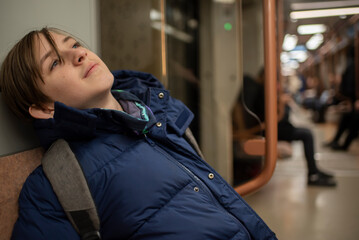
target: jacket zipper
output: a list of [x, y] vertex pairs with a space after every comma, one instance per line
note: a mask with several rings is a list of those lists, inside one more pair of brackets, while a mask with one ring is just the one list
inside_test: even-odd
[[218, 201], [213, 195], [209, 189], [206, 185], [201, 179], [185, 166], [181, 163], [175, 159], [158, 145], [156, 143], [146, 136], [145, 135], [146, 140], [160, 152], [182, 169], [190, 175], [194, 180], [198, 182], [210, 198], [214, 204], [224, 212], [229, 215], [233, 218], [239, 221], [239, 220], [227, 211]]
[[[240, 220], [226, 210], [218, 201], [211, 192], [204, 182], [196, 175], [189, 169], [181, 163], [174, 158], [157, 144], [152, 140], [145, 134], [144, 135], [146, 141], [158, 151], [162, 154], [164, 154], [168, 159], [186, 172], [191, 176], [191, 178], [198, 182], [202, 187], [203, 190], [207, 193], [206, 195], [210, 198], [217, 208], [234, 219], [239, 223], [246, 232], [249, 239], [250, 239], [250, 235], [246, 227], [242, 224]], [[180, 147], [172, 143], [172, 142], [168, 141], [168, 143], [172, 146], [177, 148]], [[194, 157], [199, 158], [198, 156], [194, 156]]]

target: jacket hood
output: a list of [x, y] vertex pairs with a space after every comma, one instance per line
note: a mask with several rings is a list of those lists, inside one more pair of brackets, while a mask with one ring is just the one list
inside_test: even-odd
[[134, 95], [128, 92], [120, 90], [113, 90], [112, 93], [122, 106], [125, 112], [115, 110], [96, 108], [79, 110], [68, 106], [60, 102], [55, 102], [55, 113], [53, 118], [49, 119], [36, 119], [34, 122], [34, 126], [42, 146], [46, 149], [56, 140], [62, 138], [68, 141], [78, 140], [92, 138], [107, 132], [120, 133], [131, 132], [137, 134], [145, 134], [151, 126], [155, 123], [155, 118], [148, 106], [147, 106], [139, 99]]

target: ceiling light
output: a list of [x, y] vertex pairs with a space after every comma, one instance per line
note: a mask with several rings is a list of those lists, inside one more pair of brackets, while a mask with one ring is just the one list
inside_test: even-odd
[[294, 11], [290, 13], [290, 17], [293, 19], [297, 19], [316, 18], [326, 17], [337, 16], [352, 15], [359, 14], [359, 7], [355, 7], [351, 8], [346, 8], [326, 9], [316, 10], [298, 11]]
[[282, 63], [286, 63], [290, 61], [290, 57], [288, 52], [282, 52], [280, 55], [280, 59]]
[[354, 6], [358, 6], [359, 5], [359, 1], [357, 0], [355, 1], [325, 1], [298, 3], [292, 3], [291, 5], [291, 9], [294, 10], [301, 10], [316, 9], [335, 8]]
[[326, 31], [327, 29], [327, 27], [323, 24], [311, 24], [307, 25], [302, 25], [298, 26], [297, 31], [300, 35], [306, 35], [311, 34], [322, 33]]
[[307, 41], [306, 45], [307, 49], [314, 50], [318, 48], [323, 42], [324, 39], [322, 34], [319, 33], [314, 35]]
[[295, 48], [298, 40], [297, 36], [295, 35], [286, 34], [284, 38], [283, 44], [282, 46], [283, 50], [288, 51], [290, 51]]
[[296, 69], [298, 69], [300, 65], [299, 65], [298, 61], [294, 60], [290, 60], [290, 61], [286, 63], [282, 63], [281, 66], [283, 72], [283, 70], [287, 71], [290, 71]]
[[234, 0], [213, 0], [214, 2], [228, 4], [232, 4], [236, 1]]
[[296, 60], [301, 63], [305, 62], [307, 60], [308, 56], [307, 52], [302, 50], [295, 50], [290, 52], [290, 58]]

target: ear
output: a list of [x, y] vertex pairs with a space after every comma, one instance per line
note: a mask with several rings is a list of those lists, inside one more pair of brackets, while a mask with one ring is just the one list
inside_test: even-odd
[[33, 118], [38, 119], [46, 119], [53, 118], [54, 114], [54, 108], [53, 104], [48, 104], [42, 107], [37, 106], [37, 105], [34, 104], [29, 107], [29, 113]]

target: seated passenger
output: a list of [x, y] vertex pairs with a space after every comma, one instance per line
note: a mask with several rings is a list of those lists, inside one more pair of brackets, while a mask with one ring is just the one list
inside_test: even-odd
[[[358, 137], [359, 125], [358, 123], [359, 119], [359, 100], [356, 92], [357, 86], [355, 72], [356, 72], [355, 65], [355, 50], [354, 45], [350, 45], [347, 51], [347, 65], [344, 72], [343, 72], [339, 90], [341, 97], [345, 99], [346, 105], [348, 106], [348, 110], [342, 114], [339, 123], [337, 127], [336, 133], [332, 140], [324, 145], [330, 147], [334, 150], [342, 150], [346, 151], [350, 146], [353, 140]], [[343, 142], [341, 144], [341, 137], [347, 133], [347, 134]]]
[[333, 175], [326, 173], [318, 168], [314, 155], [315, 154], [314, 147], [314, 137], [312, 132], [309, 128], [301, 127], [297, 127], [292, 124], [289, 119], [290, 112], [290, 108], [287, 102], [291, 101], [291, 97], [284, 93], [283, 93], [278, 96], [278, 111], [279, 109], [278, 118], [278, 141], [286, 141], [290, 142], [295, 141], [302, 141], [304, 150], [304, 154], [308, 171], [307, 173], [308, 175], [307, 181], [308, 185], [317, 186], [325, 186], [332, 187], [336, 186], [336, 181]]
[[[313, 134], [310, 129], [301, 127], [297, 127], [293, 125], [290, 121], [290, 111], [289, 102], [293, 101], [291, 96], [283, 93], [278, 93], [278, 130], [278, 142], [284, 141], [289, 142], [297, 141], [301, 141], [303, 144], [304, 155], [305, 157], [307, 169], [307, 184], [311, 186], [325, 186], [332, 187], [336, 186], [336, 182], [335, 177], [331, 174], [325, 172], [318, 168], [314, 154], [315, 154]], [[258, 93], [256, 95], [252, 94], [255, 98], [253, 101], [259, 101], [259, 103], [252, 103], [251, 106], [263, 106], [263, 97], [259, 97], [260, 95], [264, 96], [264, 87], [265, 71], [263, 67], [259, 72], [257, 80], [259, 84], [255, 86], [259, 89], [255, 90], [257, 91], [251, 90]], [[264, 111], [263, 107], [258, 108], [249, 109], [258, 116], [260, 116], [260, 121], [265, 122], [264, 116]]]
[[[200, 157], [183, 137], [184, 133], [194, 116], [183, 103], [171, 97], [158, 80], [149, 74], [131, 71], [118, 71], [111, 73], [103, 61], [91, 51], [80, 44], [75, 37], [57, 29], [45, 29], [30, 32], [13, 47], [4, 61], [1, 69], [0, 86], [5, 101], [12, 111], [20, 118], [32, 120], [42, 145], [46, 149], [56, 140], [61, 138], [66, 140], [75, 154], [82, 168], [97, 208], [101, 224], [100, 232], [103, 239], [168, 239], [172, 240], [217, 239], [276, 239], [275, 235], [234, 190]], [[19, 216], [13, 231], [12, 239], [60, 240], [69, 239], [81, 239], [66, 216], [41, 166], [39, 166], [26, 180], [19, 198]]]

